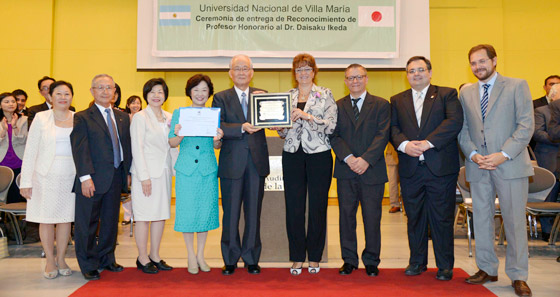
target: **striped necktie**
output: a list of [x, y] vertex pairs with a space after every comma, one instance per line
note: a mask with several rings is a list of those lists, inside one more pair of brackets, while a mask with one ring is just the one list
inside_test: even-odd
[[355, 99], [353, 98], [351, 99], [353, 103], [353, 109], [355, 120], [358, 120], [360, 111], [359, 110], [357, 105], [359, 101], [362, 98], [357, 98]]
[[242, 109], [246, 120], [247, 118], [247, 103], [246, 94], [243, 92], [241, 96], [242, 98], [242, 102], [241, 100]]
[[108, 107], [105, 111], [106, 115], [106, 119], [110, 135], [113, 148], [114, 167], [117, 168], [119, 167], [121, 160], [120, 148], [119, 143], [118, 136], [116, 132], [116, 128], [115, 124], [111, 118], [110, 111]]
[[488, 95], [488, 90], [490, 86], [490, 84], [485, 84], [483, 85], [484, 91], [481, 101], [481, 110], [483, 122], [485, 119], [486, 114], [487, 110], [488, 102], [489, 93]]

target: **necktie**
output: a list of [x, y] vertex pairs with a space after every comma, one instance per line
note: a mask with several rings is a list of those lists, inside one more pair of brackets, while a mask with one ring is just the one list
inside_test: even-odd
[[247, 101], [246, 94], [243, 92], [241, 96], [242, 98], [242, 102], [241, 100], [242, 109], [246, 120], [247, 118]]
[[488, 103], [488, 96], [489, 98], [488, 90], [490, 86], [490, 84], [485, 84], [483, 85], [484, 91], [481, 101], [481, 108], [482, 118], [484, 122], [484, 120], [486, 115]]
[[358, 120], [359, 116], [359, 112], [360, 112], [357, 105], [358, 101], [362, 98], [357, 98], [355, 99], [353, 98], [351, 99], [353, 103], [353, 109], [355, 120]]
[[416, 95], [414, 107], [415, 107], [415, 114], [417, 119], [418, 127], [420, 127], [422, 113], [423, 107], [423, 99], [422, 92], [417, 92]]
[[115, 123], [112, 121], [109, 108], [108, 107], [105, 111], [106, 115], [106, 119], [109, 131], [111, 138], [113, 149], [114, 167], [117, 168], [119, 167], [121, 158], [120, 149], [118, 141], [118, 136], [117, 136]]

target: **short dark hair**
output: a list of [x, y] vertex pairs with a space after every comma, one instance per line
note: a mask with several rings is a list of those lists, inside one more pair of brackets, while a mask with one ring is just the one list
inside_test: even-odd
[[472, 54], [480, 50], [485, 50], [489, 59], [493, 59], [498, 56], [497, 55], [496, 51], [492, 45], [488, 44], [480, 44], [471, 48], [468, 53], [468, 57], [469, 61]]
[[423, 56], [413, 56], [408, 60], [406, 64], [406, 68], [408, 69], [408, 65], [414, 61], [418, 61], [421, 60], [425, 62], [427, 66], [427, 70], [432, 70], [432, 65], [430, 60]]
[[164, 93], [164, 102], [167, 100], [169, 91], [166, 83], [164, 79], [162, 78], [152, 78], [145, 83], [143, 87], [143, 97], [147, 104], [148, 103], [147, 96], [150, 91], [157, 85], [161, 85], [163, 89]]
[[41, 86], [42, 82], [46, 81], [47, 80], [53, 80], [51, 81], [56, 82], [56, 80], [55, 79], [48, 76], [45, 76], [39, 80], [38, 83], [38, 89], [41, 90]]
[[62, 85], [67, 86], [70, 90], [73, 97], [74, 95], [73, 88], [71, 83], [61, 80], [60, 81], [56, 81], [50, 85], [49, 94], [50, 95], [52, 96], [53, 93], [55, 88]]
[[347, 71], [351, 69], [358, 68], [363, 69], [366, 73], [367, 75], [367, 69], [363, 66], [361, 64], [353, 63], [354, 64], [350, 64], [345, 70], [345, 76], [347, 72]]
[[546, 86], [548, 82], [548, 80], [553, 78], [560, 79], [560, 76], [558, 75], [551, 75], [547, 77], [544, 81], [544, 85]]
[[114, 104], [114, 107], [119, 107], [121, 101], [121, 97], [122, 95], [120, 86], [116, 83], [115, 84], [115, 93], [117, 96], [117, 98]]
[[203, 80], [208, 85], [209, 91], [209, 98], [214, 92], [213, 84], [209, 76], [202, 74], [196, 74], [189, 78], [188, 80], [185, 88], [185, 92], [188, 97], [192, 99], [191, 95], [191, 91], [194, 87], [198, 86]]
[[15, 90], [11, 93], [15, 96], [23, 95], [27, 101], [28, 98], [28, 95], [27, 94], [24, 90], [20, 89], [17, 89]]
[[[134, 101], [139, 100], [141, 104], [141, 99], [140, 97], [136, 95], [131, 95], [127, 100], [126, 104], [125, 111], [130, 114], [131, 112], [129, 105], [133, 103]], [[142, 107], [142, 105], [140, 108], [141, 111]]]

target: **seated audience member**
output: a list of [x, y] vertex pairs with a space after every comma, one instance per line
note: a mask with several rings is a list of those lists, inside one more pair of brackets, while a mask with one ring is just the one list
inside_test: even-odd
[[545, 79], [543, 88], [545, 92], [545, 96], [533, 100], [533, 108], [537, 109], [536, 108], [547, 105], [551, 102], [550, 95], [550, 91], [553, 85], [560, 83], [560, 76], [556, 75], [550, 75]]
[[[10, 167], [14, 173], [14, 181], [21, 170], [22, 160], [28, 133], [26, 116], [18, 116], [17, 112], [17, 103], [14, 95], [8, 92], [0, 94], [0, 165]], [[20, 195], [19, 190], [15, 182], [13, 182], [9, 189], [6, 203], [25, 202], [25, 199]]]
[[28, 97], [27, 93], [24, 90], [20, 89], [16, 89], [11, 93], [15, 96], [18, 107], [17, 110], [18, 115], [23, 115], [27, 116], [28, 115], [28, 111], [26, 105], [26, 104]]
[[[46, 266], [43, 274], [45, 278], [52, 279], [59, 275], [68, 276], [73, 273], [65, 261], [65, 256], [71, 229], [71, 224], [74, 220], [75, 212], [75, 195], [72, 190], [76, 172], [70, 142], [70, 134], [73, 128], [73, 112], [69, 110], [73, 95], [73, 89], [71, 84], [63, 81], [58, 81], [50, 85], [49, 93], [52, 98], [53, 108], [47, 111], [38, 113], [30, 130], [23, 160], [20, 190], [22, 195], [27, 199], [27, 221], [39, 223], [41, 243], [46, 257]], [[54, 243], [56, 239], [56, 259], [54, 251]]]
[[[560, 143], [551, 141], [548, 131], [549, 122], [551, 117], [550, 108], [548, 104], [536, 108], [534, 111], [535, 121], [535, 129], [533, 137], [536, 143], [534, 150], [537, 162], [539, 166], [545, 168], [554, 173], [557, 178], [558, 178], [560, 171], [559, 164], [557, 161], [560, 145]], [[549, 240], [551, 230], [554, 217], [540, 217], [539, 219], [541, 224], [542, 234], [542, 238], [545, 242]], [[550, 89], [547, 97], [550, 102], [560, 99], [560, 84], [555, 84]], [[545, 200], [547, 202], [557, 202], [560, 183], [557, 181], [553, 188]]]

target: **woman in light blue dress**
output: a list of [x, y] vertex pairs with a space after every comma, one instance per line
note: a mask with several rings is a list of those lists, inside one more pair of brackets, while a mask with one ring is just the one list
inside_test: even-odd
[[[204, 249], [208, 232], [219, 227], [218, 192], [217, 164], [214, 149], [220, 148], [223, 131], [218, 127], [216, 137], [188, 137], [178, 136], [181, 128], [179, 122], [180, 108], [173, 112], [170, 128], [172, 127], [169, 134], [169, 143], [171, 147], [180, 147], [179, 154], [175, 167], [176, 173], [176, 208], [175, 231], [182, 232], [188, 250], [188, 273], [197, 274], [200, 268], [203, 272], [209, 272], [210, 268], [204, 260]], [[196, 74], [187, 81], [186, 94], [192, 101], [192, 107], [204, 107], [209, 97], [213, 92], [213, 85], [208, 75]], [[197, 253], [194, 249], [194, 233], [197, 233]]]

